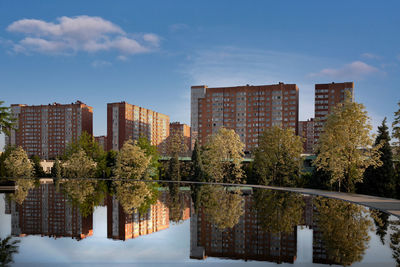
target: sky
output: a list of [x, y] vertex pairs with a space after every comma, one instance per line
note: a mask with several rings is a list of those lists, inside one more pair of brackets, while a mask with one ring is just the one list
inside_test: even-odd
[[[6, 106], [17, 103], [32, 105], [46, 104], [56, 102], [66, 104], [79, 100], [94, 108], [94, 135], [106, 135], [106, 103], [124, 101], [169, 115], [171, 120], [190, 124], [190, 86], [204, 84], [211, 87], [226, 86], [274, 84], [280, 82], [298, 84], [300, 92], [300, 119], [305, 120], [314, 116], [314, 83], [321, 83], [355, 81], [355, 100], [365, 105], [375, 129], [386, 116], [390, 125], [400, 97], [400, 33], [399, 1], [284, 1], [140, 1], [15, 1], [1, 0], [0, 6], [0, 99]], [[4, 138], [0, 138], [0, 147], [4, 145]]]

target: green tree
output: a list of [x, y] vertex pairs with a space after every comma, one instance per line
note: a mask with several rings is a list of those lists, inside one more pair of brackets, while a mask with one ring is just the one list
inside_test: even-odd
[[240, 216], [242, 216], [244, 212], [242, 202], [242, 192], [238, 189], [232, 189], [230, 190], [225, 187], [221, 186], [207, 185], [201, 186], [200, 199], [200, 206], [204, 211], [210, 222], [214, 224], [217, 228], [221, 229], [232, 228], [239, 222]]
[[4, 164], [5, 169], [8, 177], [17, 178], [31, 178], [33, 174], [33, 167], [26, 153], [22, 148], [23, 147], [17, 147], [10, 152], [9, 156], [5, 159]]
[[68, 144], [67, 149], [66, 147], [65, 158], [67, 159], [72, 155], [82, 150], [86, 153], [87, 156], [96, 161], [98, 161], [103, 157], [104, 153], [103, 149], [102, 148], [95, 140], [93, 136], [85, 131], [83, 131], [81, 135], [80, 135], [78, 139]]
[[275, 125], [274, 127], [266, 129], [259, 138], [259, 145], [257, 149], [255, 149], [254, 168], [258, 178], [258, 184], [266, 185], [289, 186], [295, 186], [299, 179], [301, 164], [302, 163], [301, 154], [303, 150], [302, 137], [296, 136], [293, 130], [289, 128], [283, 129]]
[[148, 139], [147, 137], [141, 136], [137, 141], [137, 146], [143, 150], [144, 151], [146, 156], [150, 158], [150, 162], [148, 171], [149, 171], [150, 178], [151, 176], [156, 181], [159, 177], [159, 172], [158, 172], [160, 165], [159, 161], [160, 155], [158, 151], [156, 146], [152, 145]]
[[369, 230], [371, 229], [372, 223], [369, 219], [367, 210], [361, 206], [339, 200], [318, 197], [313, 200], [317, 211], [313, 213], [318, 228], [321, 233], [321, 239], [327, 255], [327, 259], [333, 263], [348, 266], [355, 262], [361, 261], [367, 247], [370, 238], [368, 234]]
[[376, 168], [372, 167], [367, 168], [364, 174], [364, 179], [358, 191], [360, 193], [384, 197], [395, 197], [396, 184], [395, 177], [395, 173], [393, 165], [393, 159], [392, 150], [390, 144], [390, 137], [388, 129], [386, 125], [386, 118], [382, 121], [382, 125], [378, 127], [378, 134], [375, 141], [375, 146], [380, 145], [379, 151], [380, 155], [379, 159], [382, 163], [381, 166]]
[[0, 177], [7, 177], [7, 171], [5, 165], [5, 161], [9, 156], [14, 149], [17, 147], [8, 145], [6, 146], [5, 147], [4, 152], [0, 154]]
[[63, 176], [67, 178], [93, 178], [96, 170], [96, 163], [89, 157], [87, 155], [83, 149], [81, 149], [71, 155], [68, 160], [66, 160], [63, 164]]
[[2, 132], [9, 136], [10, 132], [10, 129], [13, 129], [16, 120], [15, 119], [12, 115], [9, 107], [4, 107], [2, 106], [4, 102], [5, 101], [0, 101], [0, 133]]
[[379, 159], [379, 153], [380, 145], [373, 146], [373, 140], [370, 132], [372, 127], [363, 105], [352, 101], [349, 93], [343, 103], [339, 103], [328, 117], [323, 129], [324, 133], [320, 136], [317, 147], [319, 152], [314, 162], [317, 169], [322, 169], [331, 173], [330, 184], [338, 183], [340, 192], [342, 185], [347, 192], [353, 192], [355, 189], [355, 183], [362, 182], [364, 172], [367, 167], [379, 167], [382, 163]]
[[43, 169], [43, 168], [40, 163], [41, 160], [39, 156], [35, 155], [31, 156], [31, 158], [33, 165], [34, 173], [34, 177], [38, 178], [42, 178], [46, 176], [46, 174]]
[[395, 174], [396, 186], [396, 192], [397, 198], [399, 198], [400, 200], [400, 100], [398, 103], [399, 108], [394, 114], [394, 119], [392, 125], [392, 136], [394, 140], [393, 145], [393, 150], [394, 154], [392, 158], [396, 160]]
[[303, 217], [304, 202], [301, 196], [295, 193], [274, 191], [272, 190], [256, 189], [253, 194], [254, 202], [253, 208], [257, 213], [258, 220], [263, 230], [272, 233], [289, 233], [294, 231], [294, 227], [302, 223]]
[[60, 179], [62, 176], [62, 171], [60, 161], [56, 158], [52, 168], [51, 169], [51, 177], [58, 179]]
[[231, 129], [226, 129], [221, 127], [216, 134], [211, 135], [205, 147], [202, 157], [203, 159], [205, 172], [211, 181], [216, 182], [235, 183], [239, 183], [243, 182], [243, 170], [241, 169], [242, 165], [244, 144], [240, 140], [239, 136]]
[[155, 203], [157, 197], [157, 193], [153, 186], [142, 181], [128, 181], [132, 179], [138, 180], [143, 179], [149, 179], [149, 173], [148, 169], [151, 162], [151, 156], [147, 156], [144, 150], [143, 150], [130, 140], [125, 142], [117, 157], [116, 164], [114, 171], [114, 178], [119, 180], [113, 181], [117, 198], [126, 213], [131, 214], [136, 208], [143, 212], [146, 209], [143, 207], [149, 207], [151, 203]]
[[20, 240], [12, 240], [12, 236], [6, 236], [8, 237], [1, 239], [0, 237], [0, 265], [3, 266], [8, 266], [12, 263], [14, 262], [13, 259], [13, 254], [19, 253], [18, 252], [18, 243], [20, 243]]

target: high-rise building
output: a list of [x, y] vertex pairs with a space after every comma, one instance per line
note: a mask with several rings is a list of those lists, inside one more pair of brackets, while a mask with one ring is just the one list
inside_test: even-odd
[[344, 92], [349, 91], [352, 97], [353, 102], [354, 100], [354, 82], [350, 82], [338, 83], [333, 82], [326, 84], [315, 84], [315, 112], [314, 135], [315, 136], [314, 143], [316, 144], [318, 140], [320, 135], [323, 131], [323, 127], [326, 121], [328, 115], [332, 112], [334, 107], [339, 103], [343, 102], [345, 98], [346, 93]]
[[45, 105], [30, 106], [21, 104], [15, 104], [11, 105], [11, 112], [16, 120], [16, 129], [12, 129], [9, 137], [6, 137], [6, 144], [20, 146], [26, 151], [29, 156], [33, 155], [37, 155], [43, 159], [51, 159], [63, 154], [67, 145], [73, 141], [78, 139], [81, 134], [85, 131], [91, 135], [93, 131], [93, 108], [77, 100], [75, 103], [67, 104], [60, 104], [56, 103]]
[[170, 121], [169, 116], [147, 109], [134, 105], [129, 104], [125, 102], [121, 102], [117, 103], [107, 103], [107, 150], [119, 150], [127, 140], [131, 139], [135, 140], [142, 136], [146, 137], [150, 140], [152, 145], [156, 145], [161, 153], [165, 153], [165, 140], [169, 134], [169, 125]]
[[95, 136], [95, 138], [94, 136], [95, 140], [104, 151], [108, 150], [107, 149], [107, 137], [105, 136]]
[[22, 205], [17, 204], [15, 201], [11, 201], [11, 235], [16, 236], [37, 235], [55, 237], [71, 237], [78, 240], [85, 238], [93, 234], [93, 214], [86, 217], [82, 217], [80, 210], [72, 205], [64, 194], [57, 191], [54, 185], [45, 183], [30, 190]]
[[209, 217], [201, 207], [198, 213], [193, 212], [191, 215], [190, 228], [191, 239], [190, 242], [190, 258], [199, 259], [203, 259], [207, 257], [219, 257], [232, 259], [255, 260], [275, 262], [280, 263], [285, 262], [292, 263], [296, 260], [297, 250], [297, 227], [295, 226], [292, 231], [286, 233], [282, 232], [274, 233], [268, 232], [262, 229], [262, 223], [254, 209], [253, 203], [254, 199], [251, 195], [243, 195], [244, 214], [239, 219], [238, 223], [234, 227], [225, 229], [220, 229], [210, 222]]
[[183, 137], [183, 142], [186, 146], [189, 151], [191, 148], [190, 128], [191, 127], [186, 124], [178, 122], [173, 122], [171, 123], [170, 124], [170, 133], [171, 137], [173, 134], [181, 134]]
[[107, 237], [112, 239], [121, 240], [126, 240], [138, 237], [138, 236], [145, 235], [165, 229], [169, 227], [169, 211], [166, 204], [167, 193], [162, 191], [156, 204], [153, 204], [145, 214], [140, 214], [137, 210], [129, 214], [126, 213], [115, 196], [107, 196]]
[[299, 121], [299, 129], [298, 134], [304, 139], [303, 142], [303, 149], [304, 153], [313, 153], [314, 141], [314, 119], [312, 118], [305, 121]]
[[267, 85], [253, 86], [249, 85], [233, 87], [209, 88], [204, 85], [191, 87], [191, 138], [194, 140], [198, 139], [201, 145], [205, 143], [209, 135], [217, 132], [220, 127], [234, 129], [239, 136], [241, 140], [245, 145], [245, 150], [248, 151], [258, 146], [258, 136], [267, 128], [273, 126], [290, 127], [298, 134], [299, 87], [295, 84], [288, 84], [280, 83], [273, 85]]

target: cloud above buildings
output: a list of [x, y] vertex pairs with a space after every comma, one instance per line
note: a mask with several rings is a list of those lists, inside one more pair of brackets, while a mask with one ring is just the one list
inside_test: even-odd
[[371, 59], [380, 60], [381, 58], [381, 56], [371, 53], [363, 53], [362, 55], [361, 53], [361, 58], [367, 59]]
[[7, 27], [7, 31], [24, 35], [22, 39], [13, 43], [13, 51], [17, 53], [22, 53], [65, 54], [72, 54], [78, 52], [94, 53], [104, 51], [113, 51], [125, 57], [130, 55], [149, 52], [158, 47], [160, 43], [160, 38], [154, 33], [132, 34], [126, 32], [119, 26], [111, 22], [100, 17], [81, 15], [83, 16], [69, 17], [64, 16], [56, 19], [56, 22], [48, 22], [36, 19], [22, 19], [14, 22]]
[[340, 79], [360, 79], [369, 75], [380, 73], [382, 72], [375, 67], [367, 64], [361, 61], [355, 61], [348, 64], [343, 65], [342, 67], [336, 68], [326, 68], [316, 73], [309, 74], [310, 77], [322, 77]]

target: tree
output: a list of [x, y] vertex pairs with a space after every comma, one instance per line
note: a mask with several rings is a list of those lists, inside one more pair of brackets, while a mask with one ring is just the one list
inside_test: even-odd
[[366, 194], [384, 197], [395, 197], [396, 184], [395, 177], [395, 173], [393, 165], [393, 159], [392, 150], [390, 144], [390, 137], [388, 129], [386, 125], [386, 118], [382, 121], [382, 125], [378, 127], [378, 134], [375, 141], [375, 146], [380, 145], [379, 151], [380, 155], [379, 159], [383, 164], [379, 167], [375, 168], [370, 166], [366, 170], [364, 174], [364, 178], [363, 182], [360, 186], [358, 192]]
[[372, 127], [363, 105], [352, 101], [349, 93], [343, 103], [339, 103], [328, 117], [323, 129], [324, 133], [320, 135], [317, 148], [320, 152], [314, 162], [317, 169], [322, 169], [331, 173], [330, 184], [338, 183], [339, 190], [340, 192], [342, 185], [346, 191], [351, 192], [355, 191], [355, 183], [362, 182], [364, 172], [367, 167], [379, 167], [382, 163], [379, 159], [379, 153], [380, 145], [373, 146], [373, 140], [370, 132]]
[[144, 212], [145, 207], [149, 207], [156, 199], [157, 194], [155, 189], [152, 186], [141, 181], [128, 181], [132, 179], [138, 180], [143, 179], [149, 179], [149, 174], [148, 170], [151, 160], [151, 156], [147, 156], [144, 151], [130, 140], [125, 142], [117, 157], [116, 164], [114, 171], [114, 179], [124, 179], [120, 180], [112, 181], [115, 188], [117, 198], [126, 213], [131, 214], [136, 208]]
[[394, 119], [392, 123], [392, 135], [393, 139], [397, 139], [396, 140], [393, 144], [395, 148], [396, 156], [397, 159], [400, 159], [400, 100], [398, 103], [399, 108], [394, 114]]
[[171, 157], [175, 155], [182, 156], [187, 152], [188, 148], [185, 143], [184, 135], [180, 132], [173, 131], [167, 139], [166, 141], [167, 149], [167, 155]]
[[87, 155], [83, 149], [81, 149], [77, 152], [73, 153], [68, 160], [66, 160], [63, 164], [63, 176], [67, 178], [92, 178], [94, 175], [96, 168], [96, 163], [89, 157]]
[[90, 180], [67, 179], [62, 181], [62, 189], [72, 204], [74, 206], [79, 207], [81, 213], [83, 217], [86, 217], [93, 213], [94, 206], [100, 204], [100, 200], [102, 199], [104, 192], [98, 190], [98, 181]]
[[296, 136], [293, 130], [289, 128], [283, 129], [277, 126], [265, 130], [259, 138], [259, 145], [255, 152], [254, 164], [253, 165], [258, 178], [258, 184], [266, 185], [289, 186], [294, 186], [299, 178], [302, 160], [301, 158], [301, 154], [303, 150], [302, 137]]
[[43, 168], [40, 163], [40, 157], [36, 155], [33, 155], [31, 158], [31, 160], [33, 164], [34, 173], [34, 177], [38, 178], [42, 178], [46, 176], [46, 174], [43, 169]]
[[141, 136], [137, 141], [137, 146], [142, 149], [147, 157], [150, 157], [150, 162], [148, 172], [149, 170], [149, 176], [154, 179], [157, 180], [159, 175], [159, 172], [158, 172], [160, 165], [159, 161], [160, 155], [158, 151], [156, 146], [152, 145], [148, 139], [147, 137]]
[[11, 134], [10, 133], [10, 129], [13, 129], [16, 120], [12, 115], [9, 107], [4, 107], [2, 106], [4, 102], [5, 101], [0, 101], [0, 133], [2, 132], [7, 135]]
[[17, 178], [28, 178], [32, 177], [33, 173], [33, 167], [26, 153], [22, 148], [23, 147], [18, 147], [13, 150], [12, 150], [7, 158], [4, 162], [4, 166], [8, 177]]
[[192, 162], [192, 181], [201, 182], [205, 182], [206, 180], [206, 176], [204, 168], [202, 161], [202, 159], [198, 143], [198, 141], [196, 140], [192, 154], [191, 160]]
[[222, 127], [218, 131], [217, 133], [210, 136], [208, 141], [205, 146], [205, 149], [202, 156], [204, 163], [205, 172], [212, 182], [237, 183], [242, 183], [243, 173], [242, 166], [244, 145], [240, 140], [239, 136], [231, 129], [226, 129]]
[[7, 177], [7, 171], [5, 167], [5, 161], [9, 156], [14, 149], [16, 149], [16, 147], [14, 146], [9, 145], [5, 146], [4, 152], [0, 154], [0, 177]]
[[86, 153], [86, 155], [97, 162], [101, 160], [101, 159], [104, 155], [104, 152], [102, 148], [95, 140], [93, 136], [85, 131], [83, 131], [79, 138], [73, 142], [68, 144], [64, 157], [67, 159], [72, 155], [82, 150]]
[[315, 221], [319, 234], [314, 238], [322, 240], [322, 245], [325, 249], [327, 258], [330, 262], [343, 265], [348, 266], [355, 262], [361, 261], [367, 247], [370, 238], [368, 233], [371, 229], [372, 223], [369, 219], [367, 210], [361, 206], [339, 200], [318, 197], [313, 200], [316, 208], [316, 212], [314, 212]]
[[151, 156], [147, 156], [144, 151], [131, 140], [127, 140], [124, 144], [119, 153], [117, 157], [116, 164], [114, 172], [114, 177], [118, 179], [148, 179], [148, 169], [150, 165], [151, 160]]
[[60, 179], [62, 176], [62, 171], [60, 163], [61, 162], [57, 159], [59, 158], [56, 158], [52, 168], [51, 169], [51, 177], [58, 179]]
[[6, 238], [2, 239], [0, 237], [0, 265], [3, 266], [9, 266], [9, 264], [13, 263], [13, 254], [18, 253], [18, 245], [16, 244], [20, 243], [20, 240], [12, 240], [12, 236], [7, 236]]

